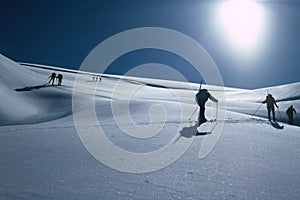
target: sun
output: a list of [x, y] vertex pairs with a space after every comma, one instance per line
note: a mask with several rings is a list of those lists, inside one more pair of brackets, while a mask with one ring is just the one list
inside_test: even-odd
[[258, 40], [262, 33], [263, 24], [264, 18], [263, 11], [260, 4], [254, 0], [232, 0], [225, 2], [221, 5], [219, 13], [220, 20], [225, 33], [226, 33], [232, 42], [239, 47], [246, 48], [244, 49], [249, 49], [257, 44]]

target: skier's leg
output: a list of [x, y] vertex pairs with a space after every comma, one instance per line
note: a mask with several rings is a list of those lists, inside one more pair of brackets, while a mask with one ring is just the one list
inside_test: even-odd
[[268, 106], [267, 110], [268, 108], [268, 118], [270, 122], [271, 120], [270, 114], [271, 110]]
[[206, 122], [207, 121], [205, 117], [205, 107], [206, 106], [202, 105], [200, 107], [200, 122]]
[[198, 114], [198, 125], [200, 125], [201, 121], [201, 106]]
[[275, 110], [273, 106], [272, 111], [273, 121], [276, 121], [275, 116]]

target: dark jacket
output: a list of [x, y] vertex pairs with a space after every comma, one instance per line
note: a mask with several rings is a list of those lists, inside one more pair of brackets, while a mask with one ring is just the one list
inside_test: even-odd
[[261, 103], [267, 103], [267, 107], [271, 108], [275, 106], [274, 105], [277, 107], [279, 106], [277, 105], [275, 100], [271, 94], [267, 94], [269, 95], [265, 97], [267, 98]]
[[211, 95], [208, 91], [207, 89], [202, 89], [196, 94], [196, 98], [195, 98], [197, 103], [199, 106], [203, 106], [206, 102], [209, 99], [216, 103], [219, 101]]
[[293, 116], [293, 113], [296, 113], [296, 110], [291, 106], [286, 110], [286, 114], [289, 116]]

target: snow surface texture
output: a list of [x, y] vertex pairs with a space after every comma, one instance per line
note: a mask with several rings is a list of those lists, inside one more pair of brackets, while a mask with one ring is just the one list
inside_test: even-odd
[[[207, 136], [195, 136], [196, 130], [195, 122], [187, 120], [195, 108], [194, 96], [188, 96], [191, 92], [190, 87], [197, 91], [198, 86], [178, 82], [129, 77], [122, 77], [120, 90], [113, 92], [116, 83], [120, 81], [120, 76], [103, 76], [102, 82], [92, 82], [92, 74], [86, 74], [85, 85], [92, 85], [84, 91], [88, 94], [95, 94], [95, 108], [99, 123], [109, 139], [117, 146], [132, 152], [144, 153], [160, 149], [171, 141], [176, 142], [182, 139], [193, 140], [189, 149], [174, 163], [162, 169], [149, 173], [134, 174], [121, 172], [110, 168], [96, 160], [86, 149], [79, 138], [74, 124], [72, 112], [72, 98], [73, 86], [76, 75], [73, 71], [53, 69], [64, 75], [63, 86], [55, 87], [47, 85], [47, 78], [54, 70], [46, 69], [22, 66], [0, 55], [0, 91], [2, 98], [0, 104], [0, 171], [0, 199], [300, 199], [300, 136], [299, 127], [285, 124], [287, 117], [284, 112], [290, 105], [294, 105], [295, 109], [300, 112], [300, 83], [253, 90], [245, 90], [225, 87], [227, 108], [224, 128], [216, 146], [205, 159], [199, 159], [199, 150]], [[158, 114], [167, 114], [166, 121], [152, 121], [152, 124], [163, 125], [162, 131], [152, 137], [145, 139], [137, 138], [124, 134], [112, 116], [111, 101], [122, 108], [128, 91], [131, 86], [139, 86], [130, 103], [130, 112], [133, 122], [146, 128], [150, 121], [149, 110], [154, 109], [156, 104], [164, 107], [165, 113], [158, 109]], [[252, 115], [264, 99], [268, 91], [280, 102], [276, 114], [279, 124], [266, 121], [266, 105], [262, 105], [254, 117]], [[176, 98], [168, 88], [178, 91], [185, 103], [183, 109], [188, 111], [181, 113]], [[214, 103], [208, 103], [207, 115], [210, 119], [215, 117]], [[124, 113], [120, 112], [118, 116], [123, 127], [130, 129]], [[220, 88], [209, 86], [211, 93], [217, 97]], [[86, 109], [83, 102], [79, 111]], [[87, 125], [86, 130], [93, 127]], [[196, 119], [196, 113], [191, 119]], [[294, 120], [299, 124], [299, 119]], [[183, 121], [179, 118], [183, 115]]]

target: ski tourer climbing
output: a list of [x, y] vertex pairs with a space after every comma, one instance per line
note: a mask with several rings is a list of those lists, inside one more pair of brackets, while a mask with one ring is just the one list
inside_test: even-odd
[[265, 103], [267, 104], [268, 116], [269, 121], [271, 121], [271, 117], [270, 115], [272, 111], [273, 121], [276, 121], [275, 115], [275, 111], [274, 104], [278, 109], [278, 105], [277, 105], [275, 100], [273, 96], [270, 94], [269, 93], [266, 97], [266, 98], [262, 103], [264, 104]]
[[58, 74], [56, 78], [58, 79], [58, 86], [61, 86], [62, 82], [63, 76], [62, 74]]
[[202, 124], [200, 123], [204, 123], [208, 120], [205, 117], [205, 104], [209, 98], [212, 102], [218, 103], [218, 100], [211, 95], [208, 91], [207, 89], [199, 89], [199, 91], [196, 95], [196, 101], [200, 108], [199, 114], [198, 117], [198, 125]]
[[286, 111], [287, 116], [288, 114], [289, 124], [293, 125], [293, 115], [294, 113], [297, 114], [295, 109], [294, 108], [292, 104]]
[[56, 73], [54, 71], [49, 77], [50, 79], [48, 83], [50, 83], [52, 80], [52, 86], [54, 86], [54, 82], [56, 77]]

